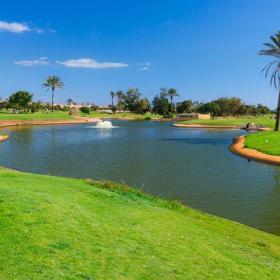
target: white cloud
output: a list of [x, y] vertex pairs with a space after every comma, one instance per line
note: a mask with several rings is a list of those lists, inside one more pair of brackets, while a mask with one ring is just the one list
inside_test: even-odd
[[34, 28], [33, 31], [39, 34], [46, 33], [56, 33], [56, 30], [52, 29], [46, 29], [38, 28]]
[[138, 69], [141, 71], [148, 71], [149, 69], [149, 67], [145, 66]]
[[35, 28], [34, 31], [39, 34], [41, 34], [45, 32], [43, 29], [39, 28]]
[[144, 62], [146, 63], [142, 63], [142, 65], [138, 70], [142, 71], [146, 71], [150, 70], [151, 63], [149, 62]]
[[41, 59], [29, 60], [27, 60], [15, 61], [14, 64], [24, 66], [32, 66], [41, 65], [45, 66], [49, 65], [49, 62], [45, 60], [48, 58], [44, 57], [39, 58]]
[[25, 23], [11, 22], [0, 21], [0, 31], [5, 31], [15, 33], [20, 33], [29, 32], [31, 31], [39, 34], [46, 33], [54, 33], [57, 31], [53, 29], [31, 28], [28, 24]]
[[67, 67], [78, 68], [87, 68], [98, 69], [115, 68], [119, 68], [128, 67], [128, 64], [117, 62], [97, 62], [96, 60], [88, 58], [83, 58], [79, 59], [71, 59], [64, 61], [56, 61], [56, 63], [63, 65]]
[[14, 33], [21, 33], [29, 31], [31, 31], [31, 29], [27, 24], [14, 22], [8, 23], [9, 22], [0, 21], [0, 31], [6, 31]]

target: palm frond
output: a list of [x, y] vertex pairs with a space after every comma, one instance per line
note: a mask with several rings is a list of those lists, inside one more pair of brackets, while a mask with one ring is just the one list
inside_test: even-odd
[[270, 85], [270, 86], [274, 86], [276, 89], [280, 89], [280, 61], [272, 61], [263, 68], [262, 71], [263, 72], [265, 73], [265, 78], [268, 78], [269, 74], [270, 76], [270, 81], [269, 79]]
[[46, 81], [42, 84], [43, 87], [55, 89], [56, 88], [63, 88], [64, 86], [64, 84], [61, 79], [57, 76], [51, 75], [53, 76], [49, 76]]
[[278, 34], [274, 35], [276, 36], [270, 36], [271, 42], [272, 40], [277, 47], [278, 48], [280, 48], [280, 44], [278, 36]]
[[280, 58], [280, 34], [279, 32], [273, 36], [270, 37], [271, 41], [272, 42], [268, 42], [264, 43], [264, 46], [267, 48], [262, 50], [258, 53], [259, 55], [274, 56], [272, 57]]

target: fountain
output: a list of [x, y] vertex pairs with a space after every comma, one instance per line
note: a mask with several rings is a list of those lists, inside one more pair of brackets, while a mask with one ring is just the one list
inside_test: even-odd
[[113, 128], [113, 126], [111, 122], [109, 121], [101, 121], [96, 124], [96, 128], [100, 128], [105, 129]]

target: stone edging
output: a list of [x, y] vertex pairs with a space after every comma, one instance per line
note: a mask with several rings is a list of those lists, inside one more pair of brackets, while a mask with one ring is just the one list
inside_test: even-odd
[[233, 144], [230, 145], [229, 148], [230, 151], [235, 154], [248, 159], [257, 161], [273, 165], [280, 165], [280, 156], [276, 156], [263, 153], [253, 149], [246, 148], [244, 147], [245, 141], [245, 137], [243, 136], [239, 136], [233, 140]]

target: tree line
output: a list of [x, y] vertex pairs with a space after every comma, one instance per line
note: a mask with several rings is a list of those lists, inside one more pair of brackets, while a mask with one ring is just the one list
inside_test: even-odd
[[[263, 115], [273, 113], [268, 107], [261, 104], [253, 105], [244, 103], [241, 98], [233, 97], [224, 97], [208, 102], [203, 102], [193, 101], [189, 99], [184, 101], [175, 103], [174, 98], [179, 96], [178, 91], [174, 88], [161, 88], [159, 93], [150, 101], [136, 88], [130, 88], [125, 92], [120, 90], [115, 92], [110, 91], [111, 103], [108, 107], [113, 113], [118, 112], [130, 112], [138, 114], [144, 114], [148, 112], [161, 115], [164, 117], [172, 117], [176, 114], [185, 113], [198, 113], [211, 114], [211, 116], [222, 116]], [[33, 95], [26, 91], [19, 91], [13, 94], [6, 100], [0, 101], [0, 109], [11, 109], [15, 112], [20, 113], [24, 113], [29, 112], [33, 113], [40, 110], [68, 110], [71, 106], [77, 104], [71, 99], [66, 100], [67, 106], [54, 105], [54, 90], [59, 87], [61, 89], [63, 84], [61, 80], [56, 78], [57, 87], [50, 83], [50, 89], [52, 90], [51, 103], [43, 103], [39, 101], [35, 102], [32, 101]], [[95, 111], [99, 109], [98, 105], [87, 103], [80, 108], [81, 113], [88, 114], [92, 111]], [[44, 87], [46, 87], [47, 83], [44, 83]]]
[[49, 110], [49, 108], [52, 112], [56, 109], [60, 110], [63, 108], [60, 106], [54, 106], [54, 96], [55, 90], [59, 88], [61, 89], [65, 86], [63, 82], [58, 76], [50, 75], [42, 85], [42, 86], [48, 90], [51, 89], [51, 103], [42, 103], [41, 101], [33, 102], [33, 95], [27, 91], [18, 91], [11, 95], [10, 95], [8, 99], [4, 100], [0, 100], [0, 109], [5, 109], [7, 110], [12, 109], [14, 113], [24, 113], [29, 112], [33, 113], [37, 111], [42, 109]]
[[[173, 101], [174, 97], [179, 96], [178, 91], [174, 88], [161, 88], [159, 96], [157, 94], [151, 103], [146, 97], [142, 97], [142, 93], [136, 88], [130, 88], [125, 92], [121, 90], [114, 92], [110, 91], [112, 102], [110, 106], [113, 112], [120, 111], [127, 111], [139, 114], [144, 114], [150, 112], [157, 114], [163, 115], [165, 117], [170, 117], [175, 111], [175, 105]], [[115, 103], [115, 98], [117, 102]]]
[[243, 102], [242, 99], [235, 97], [227, 98], [229, 97], [223, 97], [212, 101], [204, 103], [202, 102], [194, 102], [191, 100], [186, 100], [182, 102], [177, 103], [177, 112], [180, 113], [194, 113], [194, 112], [198, 113], [211, 114], [211, 116], [237, 116], [250, 115], [254, 116], [275, 113], [266, 106], [261, 104], [254, 105]]
[[176, 113], [199, 113], [210, 114], [213, 116], [228, 116], [257, 115], [261, 115], [273, 113], [267, 106], [260, 104], [255, 105], [247, 104], [239, 98], [235, 97], [227, 98], [229, 97], [223, 97], [206, 103], [189, 100], [185, 100], [181, 102], [174, 103], [174, 97], [180, 96], [175, 88], [168, 89], [166, 88], [161, 88], [159, 94], [155, 96], [151, 102], [146, 98], [141, 98], [141, 94], [138, 89], [129, 89], [126, 93], [122, 91], [110, 92], [112, 101], [110, 106], [113, 112], [118, 111], [128, 111], [142, 114], [148, 112], [159, 114], [165, 117], [169, 117]]

